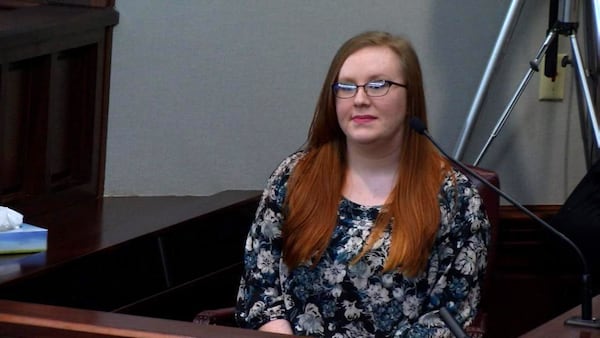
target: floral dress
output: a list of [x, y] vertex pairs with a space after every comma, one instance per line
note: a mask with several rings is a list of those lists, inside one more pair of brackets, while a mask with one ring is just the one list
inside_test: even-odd
[[386, 230], [370, 251], [354, 264], [349, 263], [361, 250], [381, 208], [360, 205], [343, 198], [339, 202], [338, 222], [326, 251], [316, 266], [312, 267], [308, 262], [290, 271], [283, 261], [281, 244], [282, 208], [289, 174], [304, 152], [297, 152], [285, 159], [270, 177], [261, 199], [245, 245], [244, 270], [238, 293], [236, 318], [241, 327], [256, 329], [271, 320], [284, 319], [289, 321], [296, 335], [331, 337], [451, 337], [451, 333], [439, 317], [438, 311], [441, 306], [446, 306], [461, 324], [469, 324], [476, 313], [479, 302], [481, 281], [485, 270], [490, 226], [478, 193], [462, 173], [454, 170], [455, 181], [448, 175], [441, 187], [439, 195], [441, 222], [426, 268], [420, 275], [409, 279], [397, 270], [383, 273], [382, 269], [390, 243], [390, 233]]

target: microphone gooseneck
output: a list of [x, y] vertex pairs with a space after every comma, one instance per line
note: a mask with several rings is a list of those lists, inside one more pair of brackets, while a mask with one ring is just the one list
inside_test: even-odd
[[458, 322], [450, 313], [446, 307], [441, 307], [439, 311], [439, 315], [451, 332], [456, 338], [470, 338], [463, 329]]
[[592, 298], [591, 277], [587, 261], [580, 249], [572, 240], [540, 218], [528, 209], [471, 169], [459, 161], [448, 155], [429, 133], [424, 123], [418, 117], [412, 117], [409, 122], [411, 128], [416, 132], [424, 136], [437, 148], [440, 153], [454, 164], [458, 166], [470, 175], [480, 181], [514, 206], [540, 224], [569, 245], [576, 253], [581, 263], [582, 269], [582, 288], [581, 317], [574, 317], [566, 320], [565, 324], [570, 325], [600, 328], [600, 321], [592, 317]]

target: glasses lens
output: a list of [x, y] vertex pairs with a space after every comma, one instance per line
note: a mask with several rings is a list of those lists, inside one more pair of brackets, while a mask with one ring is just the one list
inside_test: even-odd
[[336, 83], [334, 86], [334, 91], [336, 96], [340, 98], [349, 98], [354, 96], [355, 95], [357, 90], [357, 86], [353, 84]]
[[370, 82], [365, 85], [365, 89], [368, 95], [373, 97], [382, 96], [386, 95], [390, 87], [389, 83], [386, 81], [376, 81], [374, 82]]

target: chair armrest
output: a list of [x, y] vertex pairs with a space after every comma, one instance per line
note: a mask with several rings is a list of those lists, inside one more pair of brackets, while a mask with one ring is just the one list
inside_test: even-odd
[[481, 312], [476, 315], [476, 316], [473, 321], [470, 325], [466, 327], [465, 331], [468, 335], [469, 337], [474, 338], [481, 338], [485, 337], [486, 329], [486, 317], [487, 317], [486, 313], [481, 313]]

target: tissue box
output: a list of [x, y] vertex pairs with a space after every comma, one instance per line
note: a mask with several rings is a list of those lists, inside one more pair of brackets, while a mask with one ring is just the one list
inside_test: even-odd
[[9, 254], [28, 253], [44, 251], [47, 249], [47, 229], [42, 228], [29, 224], [23, 223], [18, 229], [0, 232], [0, 254]]

